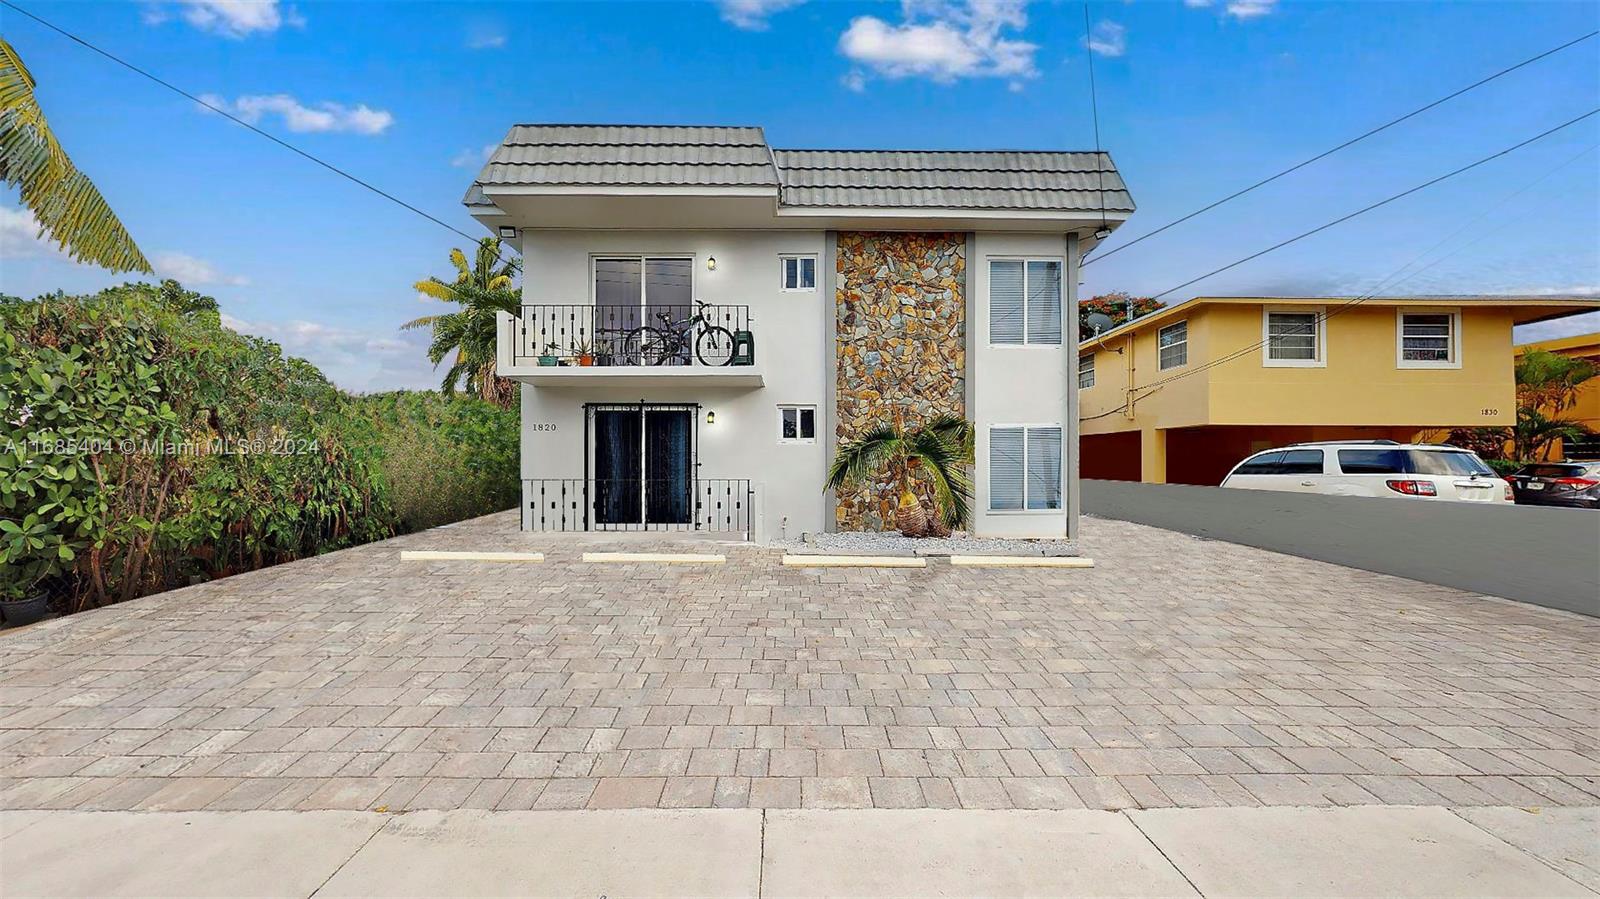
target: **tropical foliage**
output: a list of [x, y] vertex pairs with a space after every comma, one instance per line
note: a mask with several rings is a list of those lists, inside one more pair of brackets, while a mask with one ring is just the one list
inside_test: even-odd
[[434, 392], [403, 391], [358, 397], [354, 409], [368, 420], [377, 435], [381, 472], [388, 487], [394, 529], [403, 534], [515, 506], [520, 498], [519, 449], [519, 414], [473, 397], [446, 398]]
[[76, 168], [56, 139], [34, 95], [35, 80], [13, 47], [0, 37], [0, 181], [18, 187], [22, 204], [32, 212], [43, 232], [72, 258], [116, 271], [151, 271], [151, 266], [92, 182]]
[[1088, 339], [1094, 336], [1094, 330], [1087, 322], [1088, 316], [1096, 312], [1110, 316], [1114, 326], [1122, 324], [1129, 320], [1130, 302], [1134, 318], [1146, 315], [1163, 307], [1163, 302], [1147, 297], [1132, 297], [1128, 292], [1116, 291], [1079, 301], [1080, 340]]
[[514, 503], [516, 437], [514, 414], [469, 397], [446, 405], [435, 394], [351, 398], [304, 360], [284, 356], [278, 345], [222, 327], [214, 300], [167, 282], [159, 286], [132, 283], [90, 296], [49, 295], [33, 301], [0, 301], [0, 598], [42, 587], [64, 611], [74, 611], [382, 538], [397, 532], [505, 508]]
[[1518, 405], [1515, 424], [1509, 427], [1456, 429], [1449, 433], [1448, 442], [1472, 449], [1488, 460], [1504, 459], [1514, 462], [1548, 459], [1558, 441], [1577, 440], [1592, 434], [1586, 425], [1562, 416], [1575, 404], [1580, 386], [1600, 374], [1593, 363], [1541, 349], [1531, 349], [1520, 356], [1515, 363]]
[[914, 427], [907, 427], [898, 416], [894, 422], [881, 424], [854, 440], [840, 446], [827, 473], [825, 488], [837, 490], [852, 484], [868, 483], [878, 474], [887, 471], [898, 488], [897, 524], [907, 536], [924, 536], [931, 524], [916, 492], [919, 486], [927, 490], [933, 500], [934, 530], [965, 527], [970, 521], [972, 489], [971, 466], [974, 456], [974, 430], [969, 420], [945, 413]]
[[500, 240], [486, 237], [478, 245], [471, 264], [461, 249], [452, 249], [450, 259], [457, 273], [450, 281], [431, 276], [413, 285], [423, 295], [461, 307], [458, 311], [420, 317], [403, 325], [402, 329], [432, 328], [432, 339], [427, 352], [435, 367], [449, 360], [440, 390], [446, 394], [454, 393], [463, 382], [466, 392], [503, 407], [509, 407], [516, 396], [511, 382], [496, 375], [497, 312], [518, 313], [520, 300], [514, 281], [521, 264], [515, 257], [503, 256]]

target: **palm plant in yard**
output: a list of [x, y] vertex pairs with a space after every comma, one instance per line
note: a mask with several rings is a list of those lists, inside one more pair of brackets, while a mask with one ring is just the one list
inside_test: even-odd
[[56, 242], [69, 257], [115, 271], [151, 272], [151, 266], [92, 182], [73, 165], [53, 134], [34, 95], [35, 81], [13, 47], [0, 37], [0, 181], [18, 187], [22, 204], [33, 214], [41, 233]]
[[405, 330], [429, 327], [433, 332], [427, 355], [436, 367], [450, 358], [441, 386], [442, 393], [453, 394], [462, 383], [466, 391], [505, 408], [510, 406], [515, 395], [510, 382], [496, 374], [497, 312], [504, 311], [515, 315], [519, 312], [520, 296], [514, 283], [521, 261], [503, 258], [498, 238], [483, 238], [470, 265], [463, 251], [454, 248], [449, 256], [457, 274], [451, 282], [432, 276], [413, 285], [423, 295], [461, 307], [456, 311], [420, 317], [401, 326]]
[[[898, 413], [894, 422], [879, 425], [862, 436], [839, 447], [826, 478], [826, 488], [838, 490], [852, 484], [869, 484], [878, 476], [887, 472], [897, 489], [896, 524], [905, 536], [945, 535], [953, 528], [963, 527], [969, 522], [972, 482], [969, 468], [974, 458], [972, 423], [957, 415], [943, 414], [908, 429]], [[924, 509], [915, 489], [922, 485], [932, 494], [933, 512]]]

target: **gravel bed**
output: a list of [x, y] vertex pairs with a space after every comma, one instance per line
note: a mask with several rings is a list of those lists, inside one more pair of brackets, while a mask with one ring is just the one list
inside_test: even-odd
[[804, 534], [801, 540], [780, 541], [774, 545], [794, 554], [815, 554], [910, 556], [987, 555], [1004, 556], [1076, 556], [1080, 553], [1076, 543], [1063, 539], [1033, 539], [977, 538], [959, 532], [948, 538], [908, 538], [894, 532], [832, 532]]

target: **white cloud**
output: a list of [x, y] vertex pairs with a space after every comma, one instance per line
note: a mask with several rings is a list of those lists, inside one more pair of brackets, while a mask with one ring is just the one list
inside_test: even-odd
[[1099, 55], [1118, 58], [1126, 53], [1126, 28], [1118, 23], [1103, 20], [1095, 25], [1090, 35], [1084, 39], [1085, 46], [1091, 51]]
[[[1221, 10], [1223, 14], [1236, 19], [1245, 20], [1262, 17], [1275, 11], [1278, 0], [1227, 0]], [[1191, 8], [1210, 8], [1216, 6], [1216, 0], [1183, 0], [1184, 6]]]
[[242, 286], [249, 284], [248, 279], [242, 276], [224, 274], [210, 262], [179, 252], [162, 252], [155, 255], [151, 261], [156, 273], [161, 277], [175, 279], [190, 288], [215, 285]]
[[473, 22], [468, 28], [466, 46], [474, 50], [499, 49], [505, 47], [508, 42], [508, 38], [503, 28], [498, 23], [482, 22]]
[[67, 261], [72, 261], [57, 245], [40, 235], [39, 223], [31, 211], [25, 208], [0, 207], [0, 259], [51, 258]]
[[738, 28], [749, 30], [765, 30], [768, 26], [768, 20], [772, 15], [805, 2], [805, 0], [715, 0], [724, 20]]
[[477, 170], [486, 164], [499, 145], [495, 144], [487, 144], [479, 150], [463, 149], [452, 159], [450, 164], [455, 167]]
[[393, 124], [394, 118], [391, 113], [361, 104], [352, 107], [329, 101], [307, 106], [288, 94], [241, 96], [232, 103], [215, 94], [203, 94], [200, 99], [205, 103], [230, 112], [248, 123], [255, 124], [268, 114], [279, 116], [289, 131], [302, 133], [345, 132], [372, 135], [381, 134]]
[[[1583, 313], [1543, 322], [1515, 327], [1513, 331], [1513, 341], [1518, 344], [1600, 332], [1600, 311]], [[1594, 296], [1600, 293], [1600, 288], [1590, 287], [1588, 288], [1575, 288], [1573, 292], [1562, 292], [1565, 296]]]
[[437, 388], [439, 377], [426, 357], [429, 335], [425, 332], [393, 332], [386, 329], [368, 330], [336, 326], [314, 321], [299, 319], [284, 321], [246, 321], [223, 312], [221, 323], [236, 332], [262, 337], [278, 343], [286, 354], [307, 359], [338, 385], [348, 390], [386, 390], [404, 388]]
[[1033, 60], [1038, 46], [1010, 35], [1027, 25], [1025, 0], [902, 0], [902, 22], [894, 26], [874, 16], [855, 17], [839, 40], [839, 51], [851, 61], [887, 78], [925, 77], [942, 84], [969, 77], [1011, 78], [1014, 84], [1037, 75]]
[[864, 92], [866, 85], [866, 77], [864, 73], [858, 69], [853, 69], [840, 78], [841, 84], [847, 89], [853, 92], [859, 93]]
[[1241, 20], [1261, 17], [1273, 12], [1276, 6], [1277, 0], [1230, 0], [1225, 7], [1227, 15]]
[[[294, 7], [282, 4], [277, 0], [175, 0], [177, 15], [193, 27], [234, 39], [240, 39], [255, 33], [272, 33], [285, 26], [300, 28], [305, 26], [305, 20]], [[146, 7], [143, 19], [148, 24], [161, 24], [171, 19], [173, 10], [159, 4]]]

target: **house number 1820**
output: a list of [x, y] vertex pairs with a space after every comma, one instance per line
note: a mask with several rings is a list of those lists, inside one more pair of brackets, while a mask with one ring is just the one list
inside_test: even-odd
[[552, 432], [556, 431], [557, 427], [555, 423], [541, 422], [532, 422], [529, 427], [532, 431], [541, 432]]

